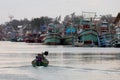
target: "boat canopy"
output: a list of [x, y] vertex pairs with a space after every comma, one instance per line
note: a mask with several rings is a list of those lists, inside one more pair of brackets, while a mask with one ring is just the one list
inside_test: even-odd
[[71, 28], [67, 28], [66, 31], [67, 34], [75, 33], [76, 31], [77, 30], [73, 27]]

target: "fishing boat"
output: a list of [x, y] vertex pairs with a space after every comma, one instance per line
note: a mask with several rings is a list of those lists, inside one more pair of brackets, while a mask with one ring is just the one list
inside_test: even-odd
[[111, 42], [113, 38], [114, 34], [113, 36], [111, 29], [110, 31], [111, 28], [110, 27], [109, 21], [108, 23], [105, 19], [103, 22], [102, 20], [99, 24], [99, 30], [98, 28], [99, 32], [98, 30], [99, 34], [99, 46], [102, 47], [110, 47], [111, 46]]
[[68, 35], [70, 36], [63, 36], [62, 39], [61, 43], [64, 45], [72, 45], [73, 43], [73, 39], [74, 39], [73, 35]]
[[44, 43], [50, 45], [59, 45], [61, 42], [61, 36], [57, 33], [49, 33], [49, 35], [48, 33], [44, 39]]
[[76, 28], [72, 26], [74, 25], [70, 24], [71, 25], [67, 26], [66, 30], [65, 28], [65, 33], [63, 37], [62, 38], [62, 44], [65, 45], [73, 45], [74, 40], [76, 36], [75, 37], [76, 33]]
[[92, 29], [87, 29], [89, 30], [85, 30], [81, 32], [78, 36], [79, 42], [84, 43], [84, 46], [97, 46], [98, 44], [98, 35], [97, 31]]
[[57, 45], [61, 44], [61, 40], [60, 29], [60, 27], [61, 29], [60, 24], [59, 24], [52, 23], [48, 24], [48, 27], [46, 35], [44, 39], [44, 44], [51, 45]]
[[111, 47], [112, 45], [111, 44], [112, 38], [113, 40], [113, 35], [111, 34], [105, 34], [99, 37], [100, 43], [100, 47]]

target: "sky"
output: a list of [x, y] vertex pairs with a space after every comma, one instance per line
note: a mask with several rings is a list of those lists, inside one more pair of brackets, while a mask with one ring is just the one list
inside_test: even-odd
[[10, 21], [10, 20], [9, 16], [13, 16], [13, 19], [18, 19], [18, 20], [22, 19], [27, 18], [30, 20], [33, 18], [41, 17], [42, 16], [46, 16], [54, 18], [58, 16], [60, 16], [64, 17], [65, 15], [69, 15], [74, 12], [75, 12], [76, 15], [81, 15], [83, 11], [88, 12], [96, 12], [97, 15], [101, 15], [112, 14], [113, 16], [117, 16], [118, 12], [120, 12], [120, 0], [0, 0], [0, 24], [4, 23], [5, 22]]

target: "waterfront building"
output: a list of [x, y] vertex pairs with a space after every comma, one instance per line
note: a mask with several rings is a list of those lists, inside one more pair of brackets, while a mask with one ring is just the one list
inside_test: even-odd
[[116, 18], [115, 19], [114, 24], [115, 28], [114, 26], [115, 33], [114, 38], [112, 42], [112, 45], [116, 47], [120, 47], [120, 14], [119, 12]]
[[116, 36], [114, 36], [118, 39], [120, 39], [120, 14], [119, 12], [116, 18], [114, 23], [115, 25]]

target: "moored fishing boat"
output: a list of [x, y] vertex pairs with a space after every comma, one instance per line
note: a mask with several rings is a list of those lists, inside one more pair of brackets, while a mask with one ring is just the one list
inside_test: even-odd
[[64, 36], [62, 38], [62, 44], [65, 45], [73, 45], [75, 37], [76, 37], [76, 29], [71, 22], [67, 27], [66, 25]]
[[53, 23], [48, 24], [47, 32], [45, 37], [44, 40], [44, 44], [53, 45], [57, 45], [61, 44], [61, 32], [62, 26], [59, 24], [57, 24], [53, 22]]
[[71, 35], [67, 36], [62, 37], [62, 39], [61, 43], [64, 45], [72, 45], [73, 43], [73, 39], [75, 38]]
[[57, 45], [61, 43], [61, 36], [59, 34], [55, 33], [50, 33], [49, 35], [48, 33], [44, 39], [44, 43], [50, 45]]
[[83, 42], [84, 44], [84, 46], [97, 46], [98, 44], [98, 35], [97, 31], [90, 29], [88, 30], [84, 30], [83, 33], [82, 31], [78, 37], [79, 41], [79, 42]]

